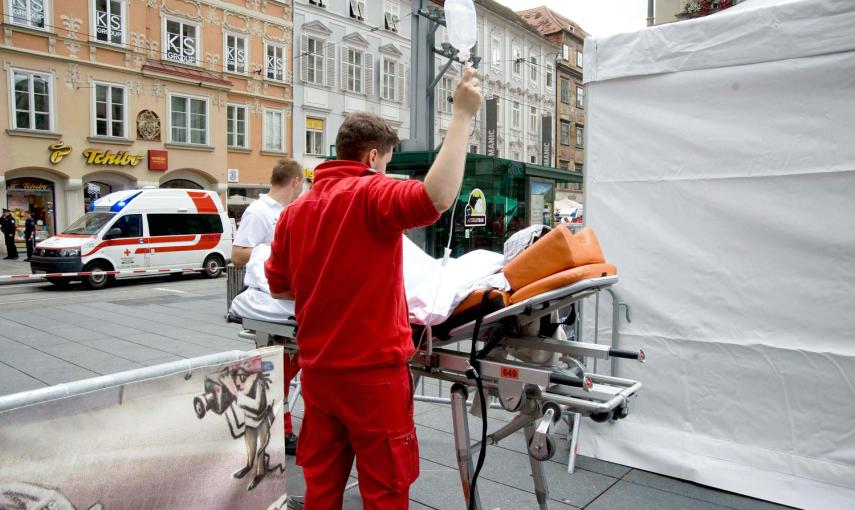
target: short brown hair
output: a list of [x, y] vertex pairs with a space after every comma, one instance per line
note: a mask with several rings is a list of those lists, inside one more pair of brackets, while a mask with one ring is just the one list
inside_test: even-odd
[[271, 185], [276, 186], [286, 185], [294, 179], [303, 176], [303, 170], [302, 165], [292, 159], [286, 159], [288, 158], [279, 160], [273, 169], [271, 177]]
[[356, 112], [347, 116], [339, 129], [336, 140], [336, 159], [359, 161], [370, 150], [375, 149], [384, 154], [393, 149], [400, 141], [397, 134], [388, 123], [379, 116], [366, 112]]

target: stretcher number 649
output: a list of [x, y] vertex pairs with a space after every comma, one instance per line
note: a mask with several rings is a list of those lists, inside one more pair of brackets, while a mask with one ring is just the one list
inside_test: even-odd
[[518, 380], [520, 376], [518, 368], [511, 367], [505, 366], [501, 367], [500, 377], [507, 379]]

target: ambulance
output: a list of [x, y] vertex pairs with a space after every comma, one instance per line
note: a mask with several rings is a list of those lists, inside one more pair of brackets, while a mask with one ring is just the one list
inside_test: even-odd
[[[68, 227], [65, 231], [38, 244], [31, 259], [31, 271], [36, 274], [64, 273], [199, 268], [205, 277], [214, 278], [220, 276], [231, 253], [233, 230], [219, 196], [214, 191], [152, 188], [120, 191], [105, 196], [92, 202], [88, 212]], [[46, 280], [61, 287], [75, 280], [81, 280], [87, 288], [96, 289], [106, 287], [115, 277], [134, 276], [133, 274], [116, 276], [100, 274], [75, 278], [48, 276]]]

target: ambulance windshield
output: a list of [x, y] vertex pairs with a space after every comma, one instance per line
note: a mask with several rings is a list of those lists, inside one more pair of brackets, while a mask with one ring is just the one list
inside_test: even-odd
[[115, 215], [115, 213], [91, 212], [81, 217], [66, 229], [63, 233], [68, 234], [96, 235], [106, 223], [110, 221]]

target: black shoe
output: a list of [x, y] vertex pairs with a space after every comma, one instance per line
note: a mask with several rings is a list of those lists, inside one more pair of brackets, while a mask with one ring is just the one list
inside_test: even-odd
[[20, 258], [18, 257], [11, 257], [10, 260], [17, 260]]
[[4, 260], [8, 260], [12, 258], [8, 256], [7, 256], [2, 259]]
[[247, 489], [249, 491], [253, 490], [260, 482], [264, 477], [264, 474], [260, 474], [255, 476], [248, 486]]
[[27, 258], [23, 260], [26, 262], [30, 262], [32, 260], [29, 258]]
[[238, 479], [242, 478], [252, 469], [252, 465], [248, 465], [233, 474], [234, 478]]
[[286, 455], [294, 456], [296, 455], [298, 440], [298, 436], [292, 433], [287, 435], [285, 439], [286, 451]]

